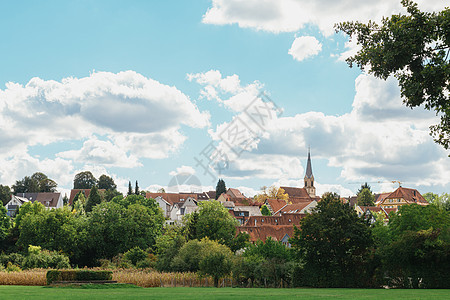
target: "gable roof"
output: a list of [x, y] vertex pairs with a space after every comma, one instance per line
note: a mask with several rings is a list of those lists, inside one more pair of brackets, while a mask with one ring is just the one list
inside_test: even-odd
[[162, 198], [171, 205], [172, 205], [176, 204], [174, 203], [185, 202], [183, 201], [190, 197], [197, 201], [198, 200], [198, 196], [194, 193], [190, 194], [166, 193], [155, 193], [147, 192], [146, 194], [146, 198], [152, 198], [154, 199], [159, 196]]
[[295, 214], [299, 213], [313, 202], [300, 202], [302, 203], [289, 204], [285, 206], [279, 210], [274, 213], [290, 213]]
[[14, 200], [13, 199], [21, 203], [21, 205], [22, 205], [27, 202], [30, 202], [30, 200], [24, 197], [22, 197], [15, 195], [11, 195], [11, 197], [10, 201]]
[[268, 208], [273, 210], [271, 211], [274, 213], [278, 211], [282, 208], [286, 206], [287, 204], [285, 200], [275, 199], [267, 199], [265, 202], [266, 205], [270, 207]]
[[293, 202], [292, 201], [291, 198], [295, 198], [301, 200], [299, 199], [311, 200], [311, 198], [305, 188], [291, 187], [279, 187], [282, 188], [289, 196], [289, 201]]
[[289, 213], [284, 214], [275, 216], [250, 216], [248, 220], [246, 221], [244, 225], [247, 226], [260, 226], [275, 225], [279, 226], [280, 225], [298, 225], [301, 219], [307, 215], [308, 214]]
[[399, 188], [398, 188], [384, 199], [384, 200], [389, 199], [396, 199], [401, 198], [405, 200], [408, 204], [416, 203], [420, 205], [427, 205], [429, 204], [423, 197], [416, 189], [406, 188], [400, 186]]
[[375, 196], [375, 204], [378, 205], [380, 203], [387, 197], [392, 193], [390, 192], [386, 193], [382, 193], [373, 195]]
[[229, 188], [227, 192], [228, 195], [232, 198], [245, 198], [244, 194], [243, 196], [242, 193], [237, 189], [233, 188]]
[[19, 193], [20, 197], [24, 198], [33, 203], [37, 201], [43, 204], [44, 206], [49, 207], [56, 207], [58, 203], [59, 198], [61, 197], [61, 193], [57, 193], [43, 192], [41, 193]]

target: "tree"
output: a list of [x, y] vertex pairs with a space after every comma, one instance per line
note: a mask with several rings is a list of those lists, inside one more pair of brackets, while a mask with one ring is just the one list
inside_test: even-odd
[[83, 190], [81, 191], [79, 191], [75, 196], [72, 202], [72, 207], [75, 207], [75, 203], [80, 199], [80, 196], [84, 196], [83, 197], [84, 202], [82, 204], [84, 208], [85, 204], [86, 197]]
[[268, 188], [264, 185], [261, 189], [262, 193], [255, 196], [255, 200], [258, 202], [263, 203], [268, 199], [276, 199], [283, 200], [287, 202], [288, 202], [289, 196], [285, 191], [285, 190], [281, 188], [277, 188], [276, 186], [272, 186]]
[[91, 212], [94, 206], [95, 206], [101, 203], [101, 197], [96, 186], [94, 185], [91, 189], [89, 195], [89, 196], [86, 202], [85, 209], [86, 212]]
[[375, 201], [375, 197], [374, 196], [369, 188], [363, 188], [361, 192], [358, 194], [357, 199], [357, 204], [360, 206], [373, 206]]
[[137, 179], [136, 181], [135, 186], [135, 195], [140, 195], [138, 183]]
[[128, 191], [127, 195], [132, 195], [133, 194], [132, 185], [131, 187], [131, 183], [129, 180]]
[[8, 234], [9, 229], [11, 224], [10, 219], [7, 215], [7, 211], [5, 207], [2, 204], [0, 207], [0, 242], [4, 243], [3, 242], [6, 238]]
[[225, 183], [223, 179], [219, 179], [217, 184], [216, 187], [216, 195], [215, 199], [217, 200], [222, 193], [226, 193], [227, 191]]
[[169, 225], [165, 226], [163, 235], [159, 236], [156, 240], [155, 246], [155, 250], [157, 257], [155, 268], [159, 271], [163, 271], [168, 272], [173, 271], [171, 264], [174, 257], [178, 254], [179, 250], [186, 242], [185, 233], [184, 234], [185, 228], [179, 225], [175, 224], [176, 225]]
[[56, 188], [57, 186], [56, 182], [50, 179], [44, 174], [40, 172], [37, 172], [30, 176], [26, 176], [22, 179], [17, 181], [12, 187], [14, 191], [14, 194], [23, 193], [51, 192], [56, 192]]
[[199, 268], [200, 272], [203, 274], [212, 276], [214, 281], [214, 286], [218, 288], [219, 286], [219, 279], [224, 276], [228, 275], [231, 271], [232, 265], [232, 253], [228, 250], [229, 253], [222, 253], [225, 251], [213, 251], [209, 253], [200, 261]]
[[270, 216], [272, 215], [270, 211], [266, 205], [262, 205], [261, 210], [261, 214], [264, 216]]
[[[195, 229], [195, 235], [191, 234], [192, 237], [199, 240], [206, 237], [212, 240], [218, 241], [220, 244], [230, 245], [235, 237], [236, 226], [238, 226], [238, 222], [219, 201], [204, 201], [199, 204], [198, 216], [195, 224], [190, 224], [190, 230]], [[191, 221], [191, 216], [195, 216], [195, 214], [190, 214], [185, 217], [185, 224]]]
[[11, 199], [11, 191], [9, 187], [10, 186], [4, 185], [0, 185], [0, 199], [3, 205], [3, 206], [7, 204]]
[[114, 190], [113, 191], [117, 189], [117, 186], [114, 181], [111, 177], [104, 174], [99, 177], [97, 187], [98, 185], [98, 189], [103, 189], [107, 191], [112, 190]]
[[97, 180], [94, 176], [90, 171], [85, 171], [79, 173], [75, 175], [74, 180], [74, 189], [90, 189], [95, 185], [97, 184]]
[[68, 205], [69, 203], [69, 199], [66, 193], [63, 198], [63, 203], [64, 205]]
[[341, 202], [338, 194], [329, 193], [324, 195], [322, 199], [309, 215], [305, 216], [300, 223], [300, 227], [294, 229], [294, 236], [290, 241], [293, 247], [298, 253], [298, 257], [304, 264], [301, 279], [306, 286], [325, 287], [347, 287], [356, 286], [366, 281], [360, 269], [364, 269], [369, 248], [373, 244], [368, 224], [363, 219], [359, 218], [353, 208]]
[[356, 54], [346, 60], [351, 68], [355, 62], [359, 68], [367, 69], [369, 73], [386, 80], [391, 74], [395, 76], [398, 80], [404, 102], [407, 106], [413, 108], [423, 104], [426, 109], [435, 111], [440, 118], [440, 124], [431, 126], [431, 134], [436, 142], [442, 145], [446, 149], [450, 148], [450, 87], [448, 83], [450, 79], [449, 51], [450, 47], [450, 9], [446, 8], [440, 12], [423, 12], [418, 9], [417, 4], [409, 0], [402, 0], [402, 5], [407, 9], [408, 15], [397, 14], [387, 18], [383, 18], [381, 26], [371, 21], [367, 24], [356, 22], [345, 22], [336, 25], [336, 30], [344, 32], [352, 38], [356, 37], [357, 44], [362, 47]]
[[429, 203], [441, 209], [448, 211], [450, 211], [450, 194], [446, 193], [442, 193], [441, 195], [432, 193], [428, 192], [430, 193], [425, 193], [423, 196]]
[[369, 189], [372, 193], [371, 186], [366, 182], [362, 185], [361, 186], [357, 192], [356, 196], [357, 194], [357, 196], [365, 189]]

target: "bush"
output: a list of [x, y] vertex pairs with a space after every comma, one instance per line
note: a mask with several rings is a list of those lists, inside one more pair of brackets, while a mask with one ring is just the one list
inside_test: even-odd
[[123, 258], [131, 262], [134, 266], [140, 261], [144, 260], [149, 257], [148, 256], [147, 252], [138, 247], [134, 247], [136, 248], [133, 248], [124, 253]]
[[20, 272], [23, 270], [20, 267], [16, 265], [11, 263], [12, 262], [8, 262], [7, 266], [5, 270], [8, 272]]
[[45, 250], [37, 254], [31, 254], [25, 257], [23, 261], [22, 267], [25, 269], [42, 268], [48, 268], [63, 269], [70, 268], [69, 258], [66, 256], [58, 253], [54, 251], [49, 251]]
[[47, 284], [51, 284], [55, 281], [83, 281], [104, 280], [112, 280], [112, 271], [107, 271], [101, 270], [103, 271], [85, 270], [48, 270], [46, 276], [47, 280]]
[[1, 254], [0, 257], [0, 265], [6, 267], [8, 263], [11, 263], [18, 266], [22, 266], [24, 258], [24, 256], [18, 253], [13, 253], [9, 254]]

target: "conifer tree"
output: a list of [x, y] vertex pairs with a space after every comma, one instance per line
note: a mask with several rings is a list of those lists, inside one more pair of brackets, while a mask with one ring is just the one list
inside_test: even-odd
[[226, 193], [226, 187], [225, 183], [223, 179], [219, 179], [217, 184], [216, 187], [216, 195], [215, 199], [217, 200], [222, 193]]
[[91, 212], [93, 207], [101, 203], [101, 197], [96, 186], [94, 185], [91, 190], [88, 198], [86, 202], [85, 211], [87, 212]]

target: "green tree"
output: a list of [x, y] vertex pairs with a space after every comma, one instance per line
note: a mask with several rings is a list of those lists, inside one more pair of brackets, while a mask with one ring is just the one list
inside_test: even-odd
[[64, 205], [68, 205], [69, 203], [69, 199], [66, 193], [63, 198], [63, 203]]
[[96, 186], [94, 185], [91, 189], [89, 195], [89, 196], [86, 202], [85, 209], [86, 212], [91, 212], [94, 206], [95, 206], [101, 203], [101, 197]]
[[[212, 240], [217, 241], [222, 244], [228, 245], [232, 244], [238, 224], [238, 222], [219, 201], [204, 201], [199, 204], [198, 216], [195, 224], [190, 224], [189, 230], [195, 230], [195, 234], [189, 233], [191, 237], [199, 240], [206, 237]], [[186, 215], [185, 224], [192, 223], [190, 219], [196, 215], [194, 214]]]
[[36, 182], [37, 182], [38, 188], [38, 192], [56, 192], [57, 183], [51, 179], [50, 179], [44, 174], [40, 172], [35, 172], [30, 178]]
[[375, 197], [374, 196], [369, 188], [365, 188], [358, 194], [357, 199], [357, 204], [360, 206], [373, 206], [375, 201]]
[[450, 194], [446, 193], [442, 193], [441, 195], [432, 193], [428, 192], [430, 193], [425, 193], [423, 196], [429, 203], [441, 209], [448, 211], [450, 211]]
[[379, 78], [386, 79], [392, 74], [398, 79], [404, 103], [410, 107], [415, 107], [423, 105], [426, 109], [435, 111], [440, 118], [440, 124], [431, 126], [431, 134], [436, 142], [440, 144], [447, 150], [450, 146], [450, 89], [448, 83], [450, 79], [449, 51], [450, 41], [450, 9], [446, 8], [440, 12], [423, 12], [419, 10], [417, 4], [409, 0], [402, 0], [402, 5], [407, 9], [408, 15], [397, 14], [387, 18], [383, 18], [381, 26], [371, 21], [367, 24], [356, 22], [346, 22], [336, 25], [337, 31], [341, 31], [354, 38], [361, 47], [357, 54], [346, 60], [351, 67], [355, 63], [360, 67]]
[[133, 194], [137, 195], [140, 195], [138, 183], [137, 179], [136, 181], [135, 186], [135, 193]]
[[171, 264], [173, 259], [178, 253], [180, 248], [186, 243], [185, 233], [185, 228], [179, 225], [169, 225], [165, 226], [163, 235], [157, 237], [155, 245], [155, 252], [157, 256], [157, 259], [155, 267], [158, 271], [163, 271], [168, 272], [173, 271]]
[[7, 204], [11, 199], [11, 191], [9, 186], [5, 185], [0, 185], [0, 199], [3, 205], [3, 206]]
[[361, 186], [357, 192], [356, 196], [357, 195], [358, 195], [365, 189], [369, 189], [372, 193], [371, 186], [366, 182], [362, 185]]
[[8, 234], [10, 226], [11, 226], [10, 218], [7, 216], [7, 212], [6, 208], [2, 205], [0, 207], [0, 242], [3, 243], [3, 242], [6, 238]]
[[140, 261], [144, 260], [149, 257], [148, 256], [147, 252], [138, 247], [135, 247], [131, 249], [124, 253], [124, 258], [129, 261], [135, 266]]
[[77, 201], [74, 201], [72, 212], [75, 213], [76, 216], [86, 216], [86, 209], [85, 211], [86, 201], [87, 201], [83, 193], [80, 192], [77, 198]]
[[272, 215], [270, 211], [266, 205], [262, 205], [261, 209], [259, 210], [261, 210], [261, 214], [264, 216], [270, 216]]
[[373, 244], [369, 228], [363, 219], [359, 218], [353, 209], [340, 201], [340, 195], [329, 193], [324, 195], [312, 213], [303, 218], [300, 223], [300, 227], [294, 229], [294, 237], [290, 240], [293, 248], [297, 250], [299, 259], [304, 263], [301, 278], [303, 284], [308, 286], [323, 287], [344, 287], [357, 286], [365, 281], [360, 268], [364, 269], [369, 247]]
[[214, 251], [207, 254], [200, 262], [199, 267], [199, 271], [203, 274], [212, 276], [214, 281], [214, 286], [218, 288], [219, 286], [219, 279], [226, 275], [230, 274], [232, 267], [232, 255], [231, 251], [227, 251], [230, 253], [225, 254], [224, 251]]
[[128, 191], [127, 195], [132, 195], [133, 193], [131, 182], [129, 180]]
[[22, 179], [17, 181], [12, 187], [14, 191], [14, 194], [25, 193], [50, 192], [56, 192], [56, 188], [57, 186], [56, 182], [49, 178], [44, 174], [40, 172], [37, 172], [30, 176], [26, 176]]
[[111, 177], [104, 174], [99, 177], [97, 187], [98, 185], [98, 189], [105, 189], [106, 191], [113, 190], [113, 191], [117, 189], [117, 186], [114, 181]]
[[75, 175], [74, 180], [74, 189], [90, 189], [95, 185], [97, 184], [97, 180], [94, 176], [90, 171], [84, 171]]
[[225, 183], [223, 179], [219, 179], [217, 184], [216, 187], [216, 195], [215, 200], [217, 200], [219, 196], [223, 193], [226, 193], [227, 191]]

